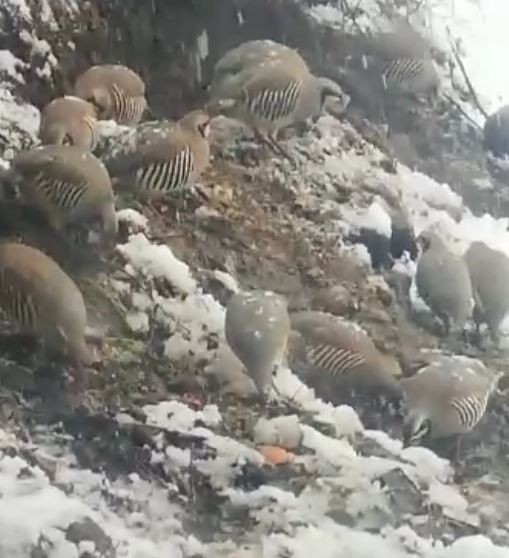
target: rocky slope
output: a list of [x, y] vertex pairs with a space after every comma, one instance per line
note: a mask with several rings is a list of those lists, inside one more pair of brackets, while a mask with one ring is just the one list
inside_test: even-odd
[[[353, 319], [371, 334], [377, 345], [398, 355], [406, 371], [423, 356], [421, 348], [451, 350], [409, 313], [391, 285], [400, 284], [411, 265], [401, 263], [391, 276], [373, 270], [374, 259], [386, 256], [391, 228], [390, 210], [399, 199], [408, 210], [417, 232], [437, 221], [461, 251], [473, 237], [505, 245], [507, 221], [477, 214], [498, 204], [491, 191], [479, 190], [465, 164], [487, 179], [476, 132], [445, 101], [429, 119], [419, 119], [409, 139], [416, 144], [418, 165], [437, 180], [392, 162], [374, 124], [358, 119], [356, 111], [341, 121], [324, 115], [311, 132], [286, 140], [299, 168], [266, 154], [233, 123], [217, 120], [213, 132], [214, 160], [201, 182], [209, 202], [188, 205], [177, 222], [171, 212], [158, 214], [119, 196], [123, 232], [114, 253], [99, 262], [82, 251], [73, 257], [28, 224], [18, 222], [2, 204], [3, 235], [18, 235], [46, 250], [74, 275], [86, 297], [92, 324], [106, 332], [102, 369], [91, 380], [86, 409], [76, 411], [67, 405], [63, 370], [27, 353], [26, 344], [2, 327], [0, 391], [0, 555], [46, 558], [83, 556], [154, 558], [161, 556], [300, 557], [320, 549], [320, 557], [377, 555], [406, 558], [503, 557], [509, 553], [507, 447], [503, 436], [508, 418], [504, 394], [496, 395], [485, 420], [465, 442], [463, 461], [455, 467], [425, 448], [401, 448], [398, 417], [378, 416], [356, 401], [353, 407], [319, 400], [287, 369], [281, 370], [275, 383], [284, 398], [263, 409], [245, 400], [253, 389], [224, 347], [223, 322], [228, 290], [256, 287], [275, 290], [287, 296], [293, 309], [316, 307]], [[334, 77], [338, 62], [355, 43], [353, 27], [372, 25], [381, 16], [368, 1], [369, 11], [344, 18], [346, 28], [303, 3], [287, 0], [96, 2], [8, 0], [0, 9], [4, 50], [0, 56], [2, 155], [7, 161], [18, 148], [36, 141], [38, 110], [48, 99], [67, 90], [78, 72], [91, 63], [121, 61], [139, 71], [147, 81], [151, 106], [158, 116], [170, 118], [201, 102], [213, 62], [226, 49], [247, 38], [270, 37], [298, 47], [315, 68]], [[294, 460], [279, 467], [270, 467], [256, 447], [262, 442], [283, 444], [286, 438]], [[106, 156], [119, 149], [130, 132], [107, 124], [99, 151]], [[504, 369], [504, 360], [461, 346], [496, 370]], [[259, 422], [260, 417], [286, 417], [284, 424]], [[376, 430], [382, 423], [394, 438]], [[456, 191], [439, 182], [446, 178]]]

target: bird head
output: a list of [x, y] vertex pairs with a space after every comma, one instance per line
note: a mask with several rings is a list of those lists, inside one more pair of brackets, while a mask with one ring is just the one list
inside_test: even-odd
[[403, 426], [403, 446], [406, 447], [413, 445], [429, 436], [431, 432], [431, 421], [428, 415], [421, 411], [410, 411], [405, 419]]
[[206, 112], [202, 110], [196, 110], [188, 113], [179, 121], [179, 125], [182, 127], [200, 135], [204, 138], [207, 139], [210, 133], [210, 123], [211, 119], [210, 115]]
[[60, 144], [66, 146], [70, 146], [74, 145], [74, 141], [72, 137], [69, 133], [65, 133]]
[[67, 131], [65, 126], [60, 123], [55, 122], [41, 127], [40, 136], [42, 143], [46, 144], [65, 145], [73, 145], [73, 140], [71, 135]]
[[419, 250], [423, 253], [430, 249], [430, 248], [434, 246], [441, 245], [442, 241], [436, 233], [431, 230], [424, 231], [417, 237], [416, 242]]
[[109, 92], [104, 88], [94, 88], [89, 95], [85, 100], [91, 104], [94, 108], [98, 119], [105, 119], [109, 118], [111, 109], [111, 97]]
[[[330, 110], [333, 114], [338, 114], [344, 112], [348, 106], [350, 101], [350, 96], [346, 94], [336, 82], [324, 77], [318, 77], [317, 80], [320, 90], [320, 103], [323, 108], [327, 101], [327, 105], [331, 105]], [[330, 107], [326, 106], [327, 110]]]

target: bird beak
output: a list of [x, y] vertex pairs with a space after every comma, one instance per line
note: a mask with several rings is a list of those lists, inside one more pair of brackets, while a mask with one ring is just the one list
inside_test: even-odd
[[198, 128], [200, 133], [204, 138], [208, 138], [210, 134], [210, 125], [211, 121], [210, 119], [205, 122], [205, 123], [198, 126]]
[[147, 105], [146, 109], [145, 107], [145, 113], [147, 117], [153, 120], [158, 120], [157, 116], [156, 115], [153, 111], [150, 106]]

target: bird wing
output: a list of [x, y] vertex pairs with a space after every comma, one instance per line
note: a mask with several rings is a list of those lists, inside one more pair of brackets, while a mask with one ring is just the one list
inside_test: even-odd
[[74, 152], [69, 151], [73, 149], [69, 147], [65, 157], [63, 152], [51, 149], [44, 151], [37, 152], [37, 150], [31, 151], [16, 158], [15, 163], [16, 168], [24, 175], [31, 177], [41, 173], [56, 180], [60, 180], [70, 184], [80, 185], [88, 182], [87, 177], [80, 163], [82, 160], [76, 158]]
[[356, 324], [350, 323], [330, 314], [324, 312], [312, 311], [295, 312], [291, 316], [291, 327], [299, 332], [310, 342], [316, 344], [322, 343], [332, 345], [339, 348], [357, 352], [362, 354], [367, 357], [372, 355], [377, 352], [376, 348], [369, 338]]
[[142, 158], [144, 164], [161, 163], [168, 162], [172, 160], [179, 154], [189, 148], [188, 136], [182, 131], [180, 127], [176, 124], [171, 131], [158, 137], [152, 137], [150, 141], [143, 142], [137, 147]]
[[488, 387], [490, 382], [488, 378], [481, 375], [472, 362], [470, 365], [455, 358], [445, 357], [432, 363], [428, 366], [420, 370], [412, 377], [402, 379], [400, 383], [407, 399], [411, 405], [421, 405], [438, 409], [442, 409], [452, 401], [458, 401], [475, 394], [484, 392]]
[[250, 72], [250, 76], [245, 82], [242, 88], [243, 93], [250, 99], [267, 91], [277, 91], [283, 93], [289, 91], [294, 88], [297, 95], [305, 76], [303, 72], [290, 66], [290, 65], [276, 59], [255, 68]]

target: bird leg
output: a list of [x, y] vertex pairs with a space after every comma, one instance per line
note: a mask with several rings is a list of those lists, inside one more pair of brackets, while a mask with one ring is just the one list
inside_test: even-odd
[[294, 160], [290, 156], [287, 152], [279, 143], [273, 136], [264, 133], [258, 129], [254, 127], [254, 132], [257, 139], [263, 144], [267, 146], [276, 154], [282, 156], [291, 162], [294, 167], [296, 167]]
[[451, 325], [449, 316], [445, 315], [444, 315], [442, 316], [441, 316], [443, 324], [443, 334], [445, 338], [449, 338], [449, 337], [451, 333]]
[[454, 442], [452, 454], [452, 460], [454, 464], [458, 464], [460, 461], [461, 447], [462, 435], [457, 435], [456, 439]]

